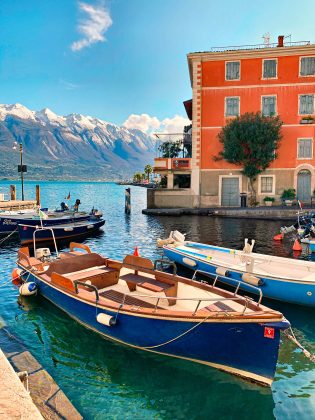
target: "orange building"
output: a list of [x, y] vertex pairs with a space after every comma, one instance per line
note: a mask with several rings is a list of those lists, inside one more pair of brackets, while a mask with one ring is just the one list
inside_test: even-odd
[[191, 176], [189, 188], [174, 188], [172, 181], [177, 174], [184, 173], [166, 162], [163, 169], [157, 158], [154, 171], [168, 176], [167, 188], [161, 194], [162, 199], [157, 196], [155, 202], [151, 203], [153, 207], [191, 207], [238, 206], [240, 202], [240, 192], [248, 193], [248, 179], [241, 174], [241, 169], [224, 161], [215, 161], [212, 157], [217, 156], [222, 147], [217, 136], [224, 125], [232, 118], [243, 113], [260, 111], [264, 115], [279, 115], [283, 123], [282, 132], [283, 136], [277, 158], [266, 171], [258, 176], [256, 182], [257, 198], [262, 204], [264, 196], [271, 196], [278, 200], [285, 188], [295, 188], [299, 199], [304, 202], [309, 201], [315, 187], [315, 160], [313, 146], [315, 134], [314, 114], [315, 78], [315, 46], [307, 42], [284, 44], [281, 35], [276, 45], [226, 48], [187, 54], [193, 95], [191, 113], [189, 111], [189, 103], [184, 104], [192, 121], [192, 153], [188, 166], [186, 161], [185, 174]]

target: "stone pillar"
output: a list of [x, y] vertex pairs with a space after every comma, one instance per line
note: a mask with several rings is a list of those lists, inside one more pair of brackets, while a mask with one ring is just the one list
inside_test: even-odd
[[200, 61], [194, 60], [192, 64], [192, 77], [193, 109], [192, 132], [192, 162], [191, 183], [191, 187], [193, 198], [193, 207], [200, 207], [200, 169], [201, 147], [201, 121], [202, 95], [202, 66]]
[[16, 200], [16, 186], [14, 185], [10, 185], [10, 199], [12, 200]]
[[174, 174], [171, 172], [169, 172], [167, 176], [167, 189], [173, 189], [174, 187]]

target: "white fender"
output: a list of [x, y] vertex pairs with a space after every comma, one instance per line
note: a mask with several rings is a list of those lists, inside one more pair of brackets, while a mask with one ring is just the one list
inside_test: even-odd
[[19, 289], [19, 294], [23, 296], [29, 296], [33, 295], [37, 293], [37, 286], [35, 282], [29, 282], [22, 284]]
[[116, 322], [115, 318], [113, 316], [103, 313], [99, 313], [96, 318], [98, 322], [102, 324], [111, 327], [109, 326], [114, 326]]

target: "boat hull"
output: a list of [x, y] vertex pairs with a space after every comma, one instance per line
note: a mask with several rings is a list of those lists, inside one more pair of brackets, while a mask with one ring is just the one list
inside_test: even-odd
[[[57, 227], [53, 225], [48, 227], [53, 228], [54, 235], [56, 240], [66, 240], [77, 237], [84, 236], [88, 235], [98, 230], [105, 224], [105, 220], [100, 220], [96, 221], [91, 221], [83, 225], [72, 225], [61, 227]], [[49, 242], [53, 240], [52, 236], [51, 231], [47, 230], [40, 230], [35, 226], [31, 226], [19, 225], [18, 229], [20, 238], [22, 244], [29, 244], [33, 243], [33, 234], [36, 229], [36, 242]]]
[[[269, 298], [286, 302], [315, 308], [315, 282], [306, 282], [291, 280], [271, 278], [259, 275], [259, 277], [262, 281], [262, 285], [257, 287], [261, 289], [263, 296]], [[179, 264], [187, 267], [193, 270], [200, 270], [211, 274], [216, 275], [216, 270], [218, 266], [211, 262], [211, 261], [196, 255], [178, 250], [175, 248], [166, 247], [163, 248], [165, 256], [171, 260]], [[234, 270], [230, 267], [226, 267], [229, 272], [229, 277], [224, 277], [224, 282], [229, 284], [235, 287], [237, 281], [241, 282], [242, 289], [251, 293], [255, 293], [254, 289], [246, 284], [242, 279], [244, 271]]]
[[[265, 385], [270, 385], [274, 377], [278, 355], [280, 336], [280, 330], [286, 328], [290, 325], [286, 320], [273, 323], [265, 323], [252, 319], [245, 321], [225, 319], [200, 322], [200, 320], [167, 318], [155, 316], [145, 316], [135, 313], [127, 313], [122, 310], [118, 313], [105, 307], [96, 306], [53, 286], [31, 273], [28, 281], [36, 282], [40, 294], [80, 323], [106, 337], [132, 347], [192, 361], [211, 366], [243, 377]], [[107, 326], [98, 322], [96, 316], [100, 313], [104, 313], [117, 317], [115, 326]], [[267, 330], [272, 332], [268, 336]]]
[[90, 216], [89, 214], [81, 216], [62, 216], [49, 219], [35, 219], [24, 217], [0, 216], [0, 234], [4, 234], [13, 232], [18, 230], [18, 225], [21, 224], [26, 223], [31, 226], [40, 226], [41, 224], [44, 226], [52, 226], [57, 224], [66, 223], [70, 223], [87, 220], [88, 220]]

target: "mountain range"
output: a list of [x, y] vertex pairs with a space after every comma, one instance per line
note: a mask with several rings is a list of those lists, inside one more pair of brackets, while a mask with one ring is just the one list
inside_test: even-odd
[[95, 179], [110, 180], [130, 177], [136, 171], [143, 171], [144, 166], [153, 162], [155, 142], [152, 137], [137, 129], [129, 129], [95, 118], [78, 114], [72, 114], [65, 116], [59, 116], [47, 108], [40, 111], [33, 111], [20, 104], [0, 105], [0, 178], [7, 178], [16, 177], [19, 158], [17, 150], [13, 150], [14, 142], [23, 143], [23, 154], [24, 162], [28, 167], [27, 177], [31, 179]]

